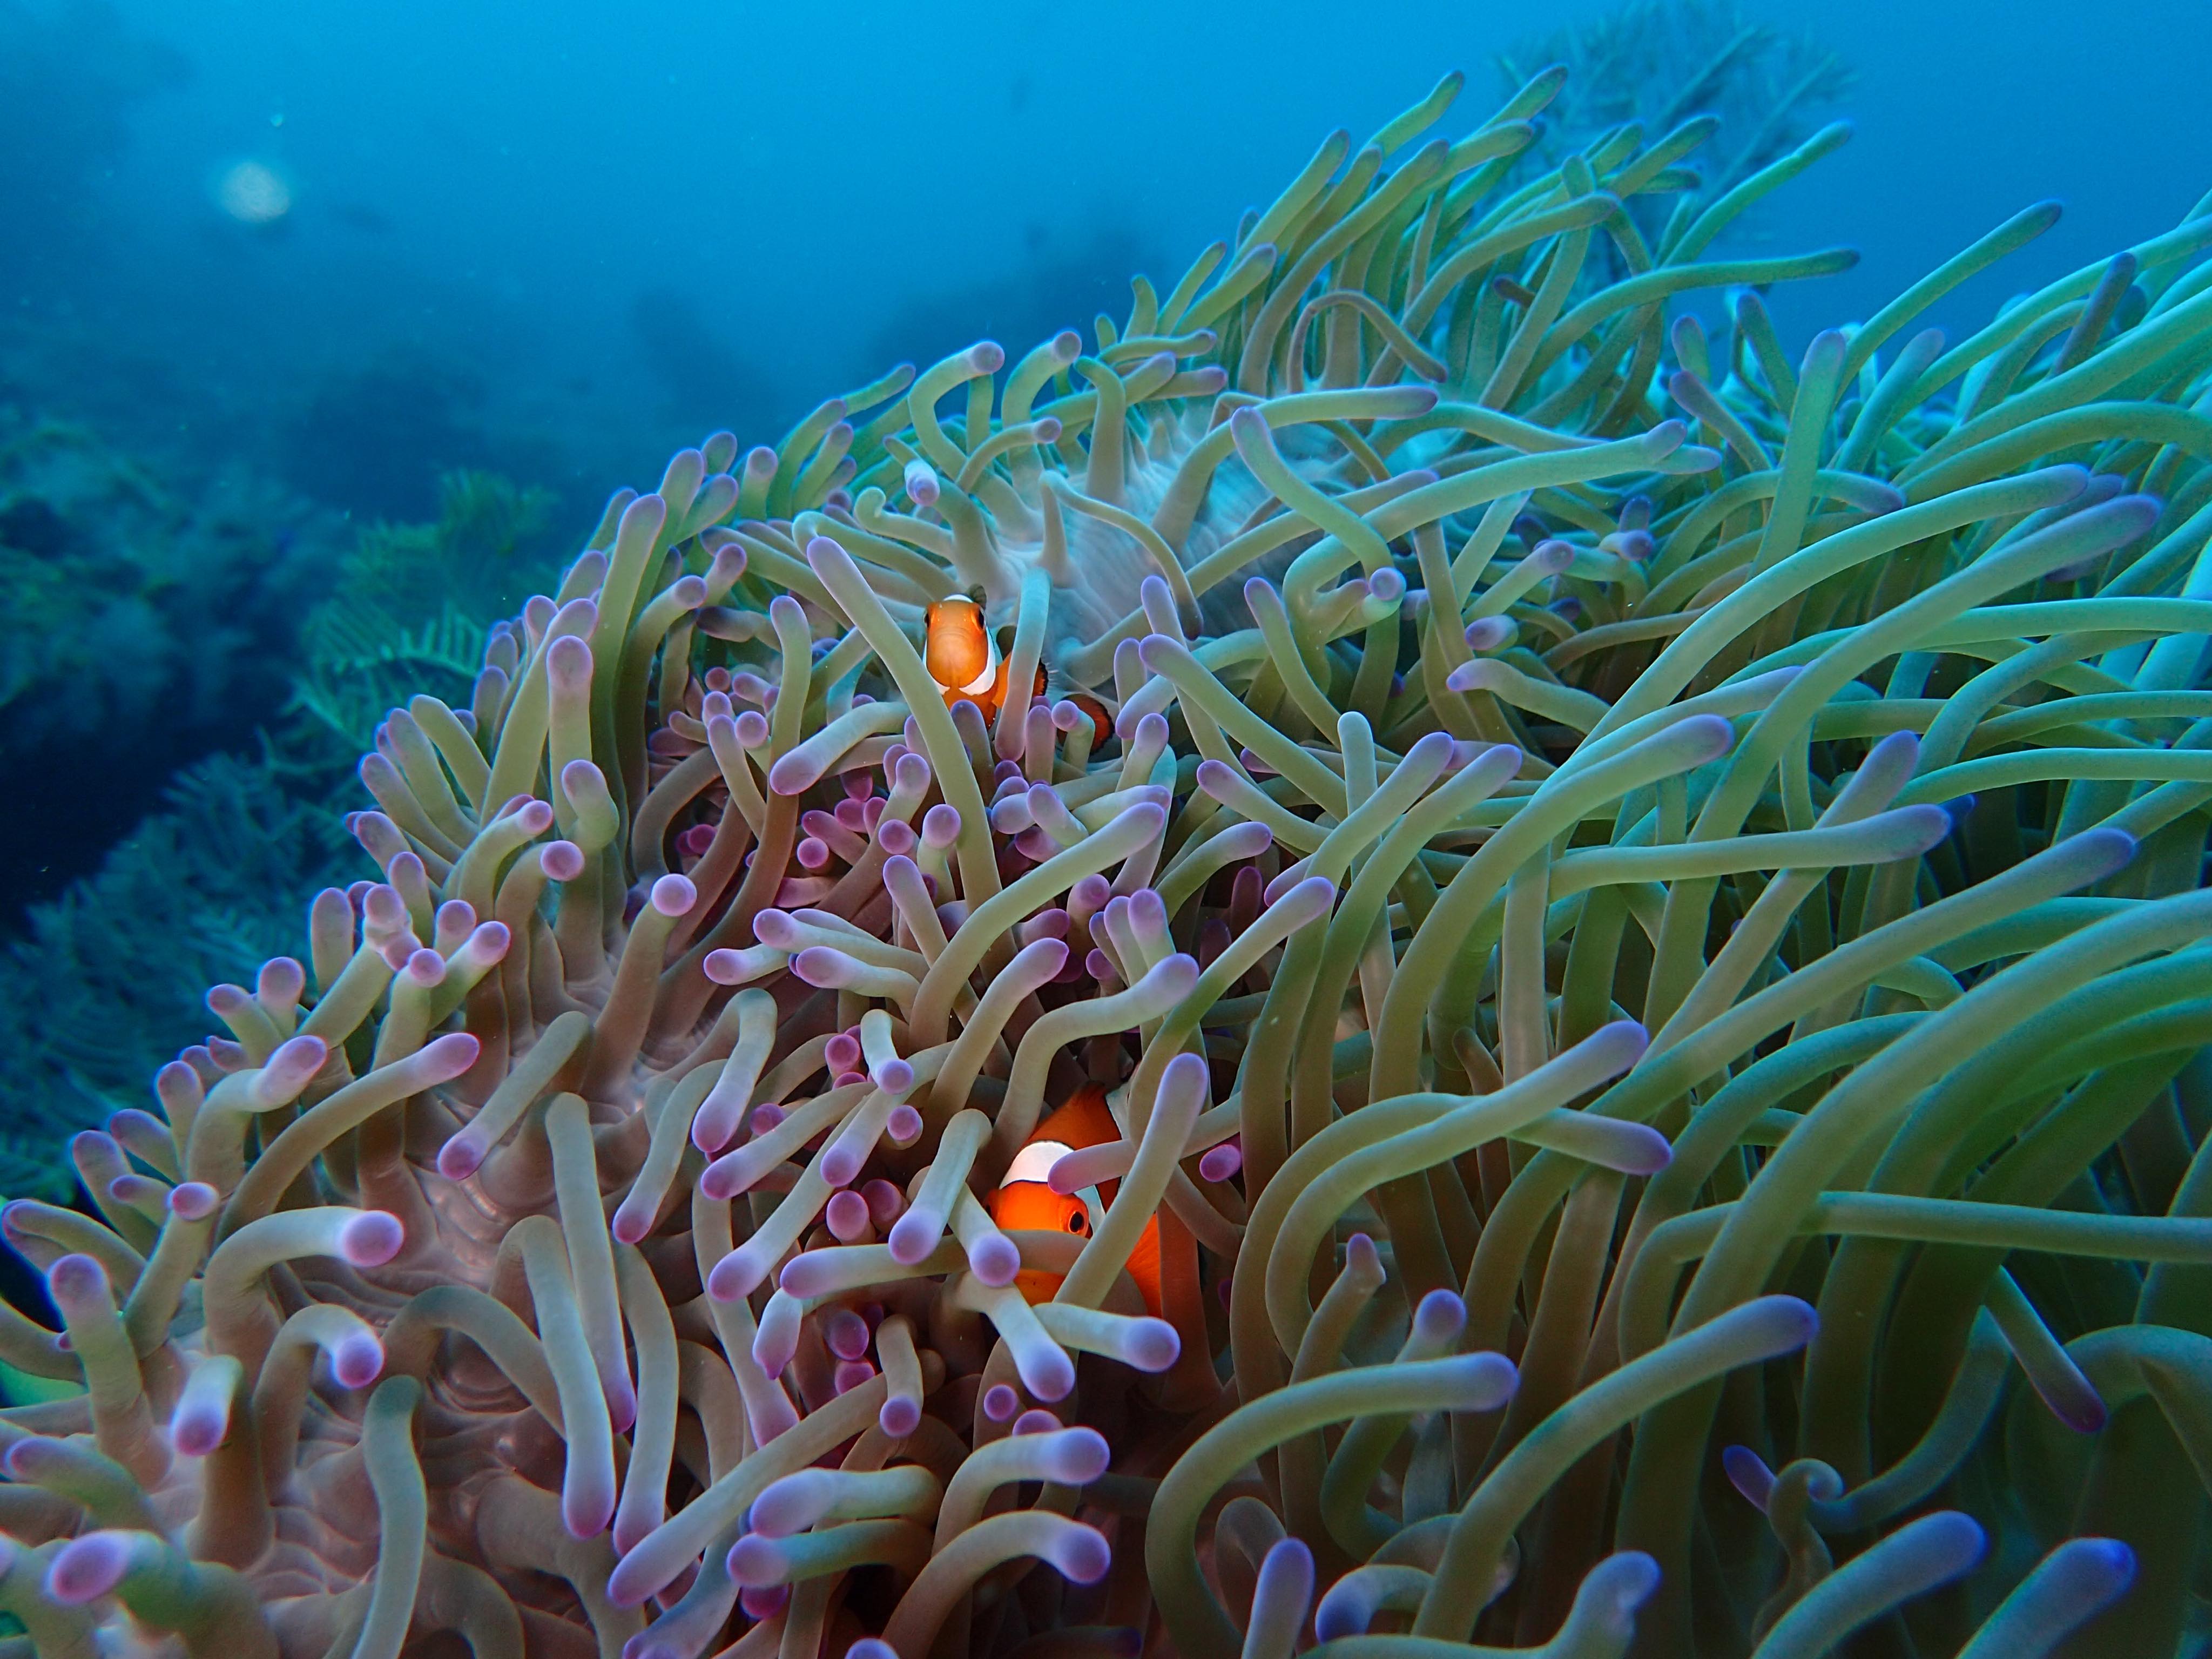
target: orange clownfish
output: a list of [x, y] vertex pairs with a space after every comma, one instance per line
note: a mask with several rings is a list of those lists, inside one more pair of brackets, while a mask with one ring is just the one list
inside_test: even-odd
[[[1007, 697], [1009, 666], [997, 640], [985, 624], [981, 608], [973, 599], [957, 596], [929, 605], [926, 612], [925, 665], [949, 708], [961, 702], [974, 702], [988, 723], [996, 719]], [[1095, 743], [1103, 744], [1112, 726], [1103, 707], [1089, 696], [1078, 694], [1072, 700], [1093, 720]], [[1048, 676], [1042, 665], [1036, 671], [1031, 698], [1048, 696]]]
[[[927, 611], [926, 665], [949, 707], [963, 701], [975, 703], [988, 721], [994, 718], [1006, 697], [1008, 665], [995, 639], [985, 625], [980, 606], [972, 599], [951, 598], [931, 605]], [[1044, 695], [1047, 677], [1039, 667], [1032, 696]]]
[[[1063, 1231], [1087, 1237], [1090, 1217], [1081, 1195], [1054, 1193], [1047, 1178], [1054, 1162], [1069, 1152], [1121, 1139], [1121, 1130], [1109, 1112], [1103, 1089], [1091, 1084], [1043, 1119], [1017, 1153], [988, 1206], [995, 1224], [1004, 1231]], [[1158, 1316], [1162, 1310], [1159, 1227], [1157, 1217], [1146, 1223], [1127, 1266], [1151, 1314]], [[1058, 1291], [1063, 1276], [1036, 1269], [1023, 1269], [1013, 1283], [1032, 1304], [1049, 1300]], [[1101, 1184], [1101, 1199], [1109, 1201], [1119, 1183], [1111, 1180]]]

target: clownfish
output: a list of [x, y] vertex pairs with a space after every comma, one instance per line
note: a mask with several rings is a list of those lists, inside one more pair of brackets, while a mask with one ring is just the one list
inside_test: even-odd
[[[1045, 1117], [1018, 1152], [988, 1206], [994, 1222], [1003, 1231], [1063, 1231], [1087, 1238], [1091, 1227], [1088, 1212], [1081, 1195], [1056, 1194], [1048, 1182], [1052, 1165], [1068, 1152], [1121, 1139], [1121, 1131], [1108, 1109], [1103, 1089], [1091, 1084]], [[1127, 1265], [1150, 1313], [1158, 1317], [1162, 1312], [1159, 1226], [1156, 1217], [1146, 1223]], [[1013, 1283], [1031, 1304], [1050, 1300], [1059, 1290], [1063, 1275], [1025, 1267]], [[1101, 1182], [1101, 1200], [1109, 1202], [1119, 1182]]]
[[[925, 665], [949, 708], [963, 701], [975, 704], [988, 723], [995, 719], [1007, 698], [1009, 666], [997, 640], [985, 624], [981, 607], [973, 599], [957, 596], [929, 605], [926, 612]], [[1111, 725], [1102, 705], [1079, 693], [1072, 699], [1092, 719], [1096, 743], [1104, 743]], [[1030, 694], [1032, 699], [1048, 695], [1048, 675], [1040, 664]]]
[[[1006, 699], [1008, 666], [997, 641], [984, 623], [981, 608], [972, 599], [950, 598], [927, 607], [925, 665], [950, 708], [961, 701], [974, 702], [989, 721]], [[1040, 666], [1032, 696], [1042, 696], [1047, 678]]]

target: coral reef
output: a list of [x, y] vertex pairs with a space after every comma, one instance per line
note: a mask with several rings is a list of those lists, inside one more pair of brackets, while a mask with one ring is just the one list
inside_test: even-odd
[[864, 342], [867, 355], [856, 361], [870, 365], [907, 358], [934, 361], [980, 336], [1030, 340], [1054, 331], [1069, 319], [1091, 316], [1118, 303], [1129, 271], [1152, 264], [1152, 242], [1111, 208], [1083, 213], [1079, 230], [1055, 234], [1045, 222], [1030, 222], [1022, 229], [1020, 257], [988, 276], [942, 289], [921, 289], [896, 302]]
[[238, 706], [264, 708], [283, 691], [294, 635], [309, 606], [319, 568], [338, 544], [334, 519], [241, 471], [220, 474], [189, 489], [161, 479], [84, 427], [11, 410], [0, 414], [0, 580], [10, 599], [0, 634], [0, 744], [15, 751], [153, 724], [185, 732], [219, 726]]
[[[226, 654], [245, 655], [235, 629], [204, 628], [209, 701], [219, 713], [255, 698], [261, 741], [254, 754], [216, 754], [180, 768], [153, 811], [108, 850], [98, 870], [29, 910], [22, 933], [0, 953], [0, 1040], [16, 1060], [0, 1083], [0, 1193], [66, 1200], [76, 1175], [51, 1158], [52, 1145], [136, 1098], [151, 1072], [205, 1030], [204, 988], [305, 945], [295, 895], [353, 875], [359, 860], [340, 820], [359, 789], [353, 764], [390, 704], [420, 690], [465, 695], [479, 667], [487, 629], [559, 570], [548, 554], [549, 493], [488, 474], [457, 472], [439, 480], [441, 514], [435, 523], [369, 526], [339, 555], [318, 539], [296, 556], [321, 564], [314, 606], [263, 651], [264, 661], [243, 685], [221, 672]], [[0, 540], [34, 543], [37, 579], [19, 586], [15, 624], [27, 651], [77, 659], [86, 678], [99, 652], [116, 649], [115, 602], [70, 613], [93, 551], [79, 524], [115, 503], [113, 491], [62, 495], [67, 520], [41, 495], [20, 492], [0, 518]], [[76, 722], [118, 711], [71, 702], [78, 679], [56, 673], [34, 681], [24, 704]], [[229, 541], [184, 532], [179, 556], [206, 555], [207, 586], [230, 580], [216, 552], [256, 542], [246, 531], [256, 495], [234, 514]], [[63, 436], [157, 503], [167, 493], [79, 432]], [[130, 665], [158, 677], [185, 648], [156, 621], [147, 623], [155, 661]], [[172, 526], [116, 512], [111, 522], [125, 536], [157, 548]], [[268, 719], [281, 687], [268, 665], [298, 661], [284, 720]], [[56, 835], [52, 815], [25, 815], [24, 841]], [[129, 708], [125, 729], [154, 725], [151, 706]], [[191, 591], [192, 584], [173, 578], [157, 591]], [[205, 716], [186, 730], [222, 729]], [[27, 764], [49, 756], [27, 746]]]
[[[41, 1272], [64, 1330], [0, 1316], [0, 1359], [83, 1392], [5, 1411], [1, 1601], [40, 1655], [647, 1656], [1119, 1655], [1424, 1659], [1517, 1648], [1563, 1656], [1895, 1653], [2174, 1655], [2196, 1637], [2212, 1430], [2212, 1078], [2205, 1069], [2212, 589], [2212, 202], [2179, 228], [2032, 292], [1956, 345], [1915, 325], [1943, 295], [2048, 227], [2042, 210], [2002, 225], [1866, 323], [1784, 356], [1755, 290], [1842, 268], [1846, 253], [1706, 258], [1732, 215], [1807, 159], [1795, 151], [1644, 238], [1630, 204], [1679, 191], [1707, 123], [1619, 130], [1513, 183], [1562, 75], [1547, 71], [1456, 141], [1432, 140], [1458, 78], [1358, 149], [1334, 136], [1278, 200], [1126, 316], [1010, 358], [988, 342], [823, 404], [773, 448], [719, 432], [610, 504], [587, 550], [489, 637], [466, 697], [416, 694], [376, 728], [351, 829], [383, 876], [314, 896], [305, 947], [209, 994], [223, 1027], [70, 1152], [98, 1215], [19, 1200], [0, 1231]], [[930, 608], [966, 596], [994, 631], [995, 720], [931, 672]], [[1060, 1139], [1054, 1109], [1097, 1097], [1119, 1133]], [[1729, 301], [1718, 337], [1668, 304], [1717, 288]], [[1064, 1207], [1002, 1200], [1041, 1180]]]
[[146, 1078], [205, 1032], [207, 985], [252, 975], [264, 960], [299, 951], [305, 939], [295, 894], [349, 876], [358, 860], [334, 816], [289, 792], [271, 768], [223, 754], [190, 765], [171, 781], [161, 805], [111, 851], [97, 873], [31, 911], [25, 932], [0, 954], [0, 1041], [13, 1059], [0, 1080], [0, 1192], [67, 1201], [76, 1184], [76, 1170], [54, 1158], [55, 1146], [143, 1097]]
[[[156, 474], [86, 427], [0, 404], [0, 588], [9, 599], [0, 619], [0, 785], [43, 798], [40, 812], [12, 814], [0, 836], [0, 910], [55, 894], [154, 805], [164, 780], [179, 766], [218, 748], [244, 746], [284, 696], [295, 668], [298, 630], [340, 540], [337, 520], [239, 467], [196, 479]], [[57, 791], [47, 781], [57, 774], [98, 775], [97, 787]]]
[[404, 336], [359, 357], [300, 374], [307, 387], [296, 407], [275, 422], [269, 459], [289, 485], [364, 520], [409, 523], [432, 520], [449, 513], [447, 478], [457, 471], [555, 477], [564, 471], [560, 444], [533, 421], [517, 422], [490, 395], [489, 363]]
[[[1595, 21], [1516, 43], [1497, 60], [1504, 94], [1519, 88], [1533, 66], [1556, 63], [1569, 70], [1569, 82], [1546, 113], [1549, 125], [1529, 155], [1549, 165], [1630, 122], [1662, 131], [1700, 116], [1714, 124], [1711, 143], [1719, 169], [1704, 183], [1717, 194], [1734, 187], [1812, 137], [1814, 115], [1834, 106], [1850, 90], [1856, 76], [1844, 59], [1808, 34], [1751, 20], [1733, 0], [1632, 0]], [[1648, 210], [1665, 201], [1659, 196], [1639, 204]]]

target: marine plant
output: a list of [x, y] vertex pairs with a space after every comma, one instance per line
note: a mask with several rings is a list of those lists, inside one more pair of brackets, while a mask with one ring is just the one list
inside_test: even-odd
[[285, 764], [301, 771], [348, 773], [387, 707], [419, 690], [459, 700], [474, 678], [490, 624], [513, 613], [537, 586], [557, 579], [558, 568], [547, 551], [555, 497], [542, 486], [519, 484], [496, 473], [460, 468], [438, 476], [438, 516], [423, 523], [378, 522], [365, 527], [331, 567], [316, 603], [302, 622], [296, 654], [303, 665], [292, 687], [292, 708], [299, 718], [279, 740]]
[[[557, 587], [495, 629], [465, 702], [418, 694], [379, 726], [353, 830], [383, 877], [313, 897], [306, 953], [210, 994], [226, 1030], [160, 1071], [155, 1102], [71, 1144], [99, 1217], [19, 1200], [0, 1228], [42, 1272], [65, 1331], [0, 1316], [0, 1358], [85, 1392], [5, 1413], [1, 1599], [40, 1654], [583, 1656], [1080, 1655], [1438, 1659], [1515, 1647], [1555, 1655], [2174, 1654], [2196, 1635], [2212, 1419], [2207, 834], [2212, 202], [2175, 230], [2030, 292], [1955, 345], [1918, 325], [1929, 307], [2051, 222], [2039, 208], [1999, 226], [1866, 322], [1783, 354], [1756, 289], [1842, 268], [1847, 253], [1707, 258], [1730, 216], [1802, 160], [1792, 154], [1643, 238], [1627, 204], [1686, 190], [1705, 123], [1613, 131], [1537, 179], [1504, 184], [1562, 77], [1547, 71], [1458, 140], [1432, 140], [1458, 78], [1359, 147], [1332, 137], [1283, 195], [1165, 291], [1139, 277], [1127, 318], [1009, 356], [988, 342], [823, 404], [772, 447], [712, 434], [641, 495], [622, 490]], [[1043, 1158], [1060, 1106], [1096, 1089], [1119, 1132]], [[1006, 1176], [1067, 1200], [1061, 1228], [1002, 1230]], [[1720, 288], [1726, 332], [1667, 315], [1676, 295]], [[981, 669], [936, 647], [980, 603]], [[1630, 274], [1575, 298], [1601, 245]]]

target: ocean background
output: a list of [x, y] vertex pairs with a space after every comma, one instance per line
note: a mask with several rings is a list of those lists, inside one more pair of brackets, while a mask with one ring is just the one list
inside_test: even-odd
[[1465, 131], [1559, 46], [1619, 99], [1664, 105], [1674, 70], [1754, 30], [1725, 85], [1712, 167], [1759, 137], [1780, 88], [1804, 90], [1777, 132], [1850, 118], [1853, 141], [1760, 206], [1725, 253], [1856, 246], [1856, 269], [1768, 296], [1792, 354], [1820, 327], [1860, 319], [2006, 216], [2047, 197], [2066, 204], [2057, 228], [1935, 309], [1954, 338], [2016, 292], [2173, 226], [2212, 188], [2202, 76], [2212, 56], [2212, 0], [1961, 4], [1925, 0], [1668, 5], [1316, 4], [789, 7], [395, 0], [374, 7], [247, 0], [0, 0], [0, 1040], [18, 1060], [0, 1082], [0, 1193], [59, 1182], [51, 1136], [141, 1098], [151, 1066], [204, 1027], [198, 990], [294, 944], [312, 889], [362, 873], [337, 820], [353, 799], [349, 763], [386, 696], [463, 674], [481, 629], [579, 544], [616, 485], [651, 486], [668, 453], [718, 428], [770, 442], [812, 406], [890, 367], [994, 336], [1012, 350], [1127, 304], [1132, 271], [1170, 286], [1200, 248], [1274, 196], [1333, 128], [1364, 137], [1456, 68], [1468, 82], [1444, 131]]

